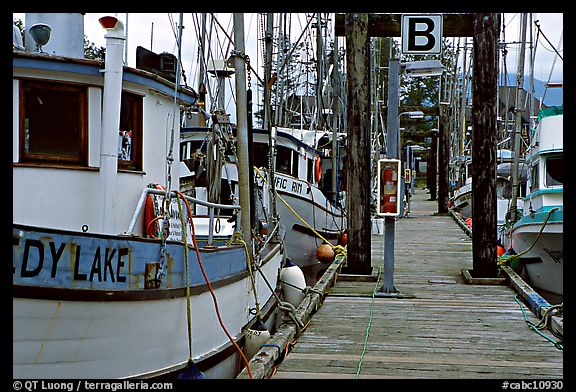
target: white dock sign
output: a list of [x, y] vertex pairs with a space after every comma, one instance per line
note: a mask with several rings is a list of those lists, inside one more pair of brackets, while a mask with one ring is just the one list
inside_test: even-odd
[[402, 54], [422, 55], [429, 54], [441, 54], [442, 48], [442, 36], [443, 20], [442, 15], [433, 15], [427, 14], [425, 15], [402, 15], [401, 28], [402, 50]]

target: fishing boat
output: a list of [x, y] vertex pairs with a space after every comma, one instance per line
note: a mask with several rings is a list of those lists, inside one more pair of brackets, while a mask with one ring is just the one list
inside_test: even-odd
[[539, 121], [530, 139], [530, 145], [526, 152], [527, 176], [527, 194], [523, 199], [523, 213], [520, 219], [508, 226], [505, 238], [505, 248], [513, 251], [521, 263], [523, 277], [537, 290], [562, 298], [563, 294], [563, 201], [563, 106], [542, 109], [538, 116]]
[[472, 162], [470, 156], [463, 156], [455, 159], [451, 166], [453, 166], [455, 175], [457, 179], [454, 183], [454, 190], [451, 202], [453, 209], [460, 213], [465, 218], [471, 217], [472, 205], [472, 172], [471, 174]]
[[[497, 164], [495, 188], [496, 194], [497, 228], [497, 238], [501, 243], [506, 221], [506, 216], [509, 210], [512, 194], [512, 188], [511, 171], [513, 158], [510, 150], [499, 149], [497, 152]], [[471, 172], [472, 162], [470, 157], [464, 157], [463, 161], [464, 163], [463, 167], [454, 171], [461, 173], [460, 177], [460, 181], [463, 185], [455, 189], [451, 202], [453, 210], [461, 215], [463, 219], [473, 218], [471, 213], [472, 205], [472, 179]], [[522, 159], [519, 165], [519, 196], [522, 197], [526, 195], [526, 166]], [[523, 199], [518, 197], [517, 204], [517, 208], [521, 209], [523, 205]]]
[[[291, 261], [303, 270], [308, 284], [313, 285], [329, 265], [317, 259], [316, 252], [326, 238], [333, 245], [341, 244], [345, 241], [346, 217], [341, 198], [329, 198], [329, 186], [324, 186], [331, 171], [322, 167], [323, 160], [328, 160], [317, 147], [322, 138], [312, 131], [289, 128], [273, 127], [276, 153], [274, 176], [275, 200], [280, 228], [280, 232], [287, 254]], [[213, 170], [209, 168], [207, 152], [213, 133], [209, 127], [183, 127], [181, 140], [182, 160], [189, 171], [182, 170], [181, 181], [190, 182], [194, 177], [196, 184], [207, 184], [205, 177]], [[270, 182], [270, 174], [268, 162], [269, 134], [268, 130], [253, 128], [253, 164], [255, 169], [254, 180], [257, 185], [255, 199], [267, 201], [256, 206], [257, 222], [263, 222], [274, 213], [271, 209], [272, 204], [269, 200]], [[224, 150], [230, 153], [220, 161], [220, 200], [224, 202], [237, 193], [237, 175], [236, 158], [231, 147]], [[206, 198], [208, 194], [208, 187], [196, 187], [198, 198]]]
[[[279, 273], [286, 257], [280, 242], [273, 237], [274, 229], [253, 239], [238, 234], [239, 223], [219, 231], [220, 211], [228, 210], [237, 220], [244, 205], [211, 203], [185, 195], [179, 191], [178, 177], [180, 117], [197, 102], [197, 92], [179, 84], [179, 58], [165, 53], [156, 61], [157, 72], [122, 65], [125, 36], [123, 23], [113, 16], [99, 19], [106, 37], [106, 62], [83, 58], [83, 14], [26, 14], [26, 46], [15, 27], [13, 57], [13, 378], [20, 379], [195, 377], [234, 378], [248, 361], [243, 351], [251, 330], [262, 324], [269, 329], [275, 322]], [[198, 205], [205, 209], [206, 216], [197, 216]]]
[[[334, 165], [332, 158], [340, 155], [337, 148], [334, 152], [333, 134], [331, 130], [319, 129], [311, 120], [320, 116], [328, 122], [328, 115], [315, 109], [316, 96], [292, 94], [285, 102], [283, 88], [277, 87], [276, 92], [278, 101], [277, 110], [273, 116], [270, 102], [263, 102], [264, 121], [261, 128], [250, 126], [249, 132], [251, 175], [254, 185], [254, 199], [267, 201], [255, 205], [253, 211], [254, 231], [265, 231], [269, 229], [262, 223], [270, 219], [280, 222], [280, 235], [286, 249], [287, 257], [304, 272], [308, 286], [313, 286], [328, 267], [329, 263], [320, 261], [315, 254], [325, 241], [334, 245], [343, 244], [346, 228], [345, 193], [340, 185], [333, 189], [333, 171], [340, 175], [339, 179], [343, 184], [341, 160], [337, 159]], [[201, 79], [210, 95], [210, 113], [204, 113], [205, 120], [199, 121], [194, 117], [187, 119], [181, 130], [181, 153], [182, 169], [180, 179], [183, 188], [194, 190], [196, 197], [229, 204], [238, 194], [236, 143], [237, 129], [230, 123], [225, 105], [226, 81], [235, 71], [229, 67], [230, 61], [215, 59], [216, 53], [200, 54], [210, 61], [200, 60], [200, 66], [206, 65], [206, 73], [214, 77], [213, 88], [208, 80]], [[268, 80], [266, 92], [269, 100], [274, 83], [282, 85], [287, 83], [282, 72], [278, 72], [277, 78], [271, 77], [272, 45], [266, 48]], [[278, 57], [277, 70], [281, 69], [290, 60]], [[343, 133], [337, 134], [337, 140], [342, 145]], [[273, 17], [269, 15], [266, 22], [272, 25]], [[273, 32], [271, 28], [268, 33], [272, 38]]]

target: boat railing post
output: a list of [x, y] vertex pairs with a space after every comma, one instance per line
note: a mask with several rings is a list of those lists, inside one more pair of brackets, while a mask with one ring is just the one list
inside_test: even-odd
[[130, 235], [134, 233], [133, 232], [136, 222], [143, 208], [146, 197], [151, 189], [152, 188], [145, 188], [142, 192], [136, 206], [135, 211], [132, 218], [128, 228], [126, 232], [124, 234]]
[[213, 207], [209, 207], [209, 225], [208, 242], [208, 246], [212, 246], [213, 239], [214, 221], [214, 214], [215, 208]]

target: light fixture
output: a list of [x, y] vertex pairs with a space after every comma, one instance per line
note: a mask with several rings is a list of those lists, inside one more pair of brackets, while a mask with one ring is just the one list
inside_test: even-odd
[[421, 111], [409, 111], [407, 112], [403, 112], [398, 115], [398, 117], [403, 116], [401, 115], [406, 115], [411, 118], [414, 119], [420, 119], [424, 117], [424, 113]]
[[104, 16], [99, 19], [99, 22], [104, 29], [114, 29], [118, 23], [118, 19], [116, 17], [110, 16]]
[[30, 35], [36, 44], [36, 52], [42, 52], [42, 46], [46, 45], [50, 38], [51, 29], [49, 25], [42, 23], [38, 23], [31, 26], [29, 30]]
[[442, 64], [439, 60], [421, 60], [423, 61], [418, 61], [402, 63], [400, 65], [407, 75], [416, 77], [433, 76], [437, 76], [442, 74], [444, 70], [444, 66]]

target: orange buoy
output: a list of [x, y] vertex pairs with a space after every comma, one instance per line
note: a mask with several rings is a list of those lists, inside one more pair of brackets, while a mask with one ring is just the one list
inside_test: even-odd
[[319, 261], [323, 263], [331, 263], [335, 258], [335, 253], [331, 246], [327, 243], [323, 243], [323, 244], [319, 246], [316, 252], [316, 256]]
[[470, 227], [472, 227], [472, 219], [473, 218], [469, 217], [467, 219], [466, 217], [465, 223]]
[[322, 173], [321, 163], [321, 159], [320, 157], [316, 157], [314, 164], [314, 168], [315, 178], [316, 182], [319, 183], [321, 179]]
[[[158, 221], [163, 218], [163, 213], [162, 196], [148, 194], [146, 198], [145, 204], [144, 219], [144, 228], [145, 234], [154, 238], [158, 238], [160, 234], [161, 227]], [[164, 190], [165, 192], [165, 187], [161, 185], [157, 184], [150, 184], [147, 186], [153, 189]]]
[[501, 245], [498, 245], [497, 248], [497, 256], [499, 257], [503, 255], [506, 251]]
[[343, 231], [339, 239], [339, 245], [343, 246], [344, 248], [347, 244], [348, 240], [348, 235], [346, 231]]

